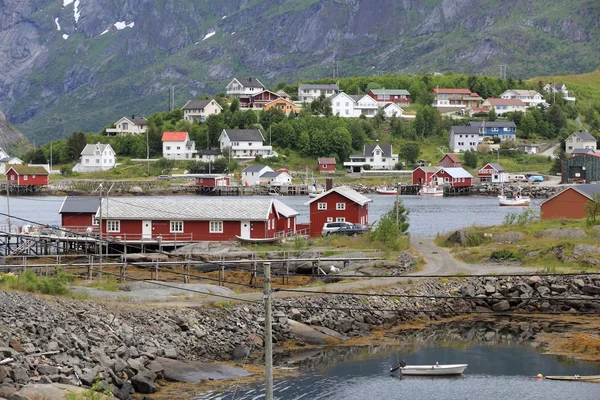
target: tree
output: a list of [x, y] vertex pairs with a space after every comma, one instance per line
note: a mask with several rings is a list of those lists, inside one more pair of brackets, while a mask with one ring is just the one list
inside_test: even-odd
[[71, 157], [71, 161], [75, 161], [79, 159], [81, 152], [85, 147], [87, 145], [87, 141], [84, 132], [73, 132], [67, 140], [67, 145], [70, 157]]
[[487, 119], [492, 122], [497, 120], [497, 114], [496, 116], [495, 108], [492, 107], [488, 113], [487, 115]]
[[476, 152], [472, 150], [467, 150], [464, 154], [464, 162], [466, 166], [472, 168], [476, 168], [478, 165], [478, 157], [477, 152]]
[[234, 98], [230, 105], [229, 109], [232, 113], [236, 113], [234, 112], [239, 111], [240, 106], [240, 102], [239, 99], [235, 98]]
[[370, 240], [380, 242], [395, 250], [400, 250], [402, 246], [400, 240], [409, 227], [409, 223], [408, 219], [409, 211], [404, 206], [403, 202], [400, 199], [395, 202], [393, 207], [379, 219], [377, 226], [370, 234]]
[[407, 161], [407, 165], [414, 165], [416, 162], [421, 152], [420, 145], [416, 142], [407, 142], [402, 145], [399, 151], [399, 157]]
[[439, 134], [439, 129], [441, 125], [441, 118], [439, 113], [434, 108], [427, 105], [421, 108], [417, 113], [414, 124], [417, 136], [422, 137], [427, 137]]
[[547, 115], [548, 123], [554, 126], [554, 132], [559, 132], [566, 124], [566, 116], [559, 105], [553, 104], [549, 109]]
[[530, 138], [535, 132], [537, 128], [537, 123], [535, 119], [530, 113], [524, 115], [521, 119], [521, 123], [519, 131], [521, 134], [520, 136], [523, 138]]
[[27, 156], [26, 161], [31, 164], [44, 164], [48, 161], [41, 147], [39, 147], [29, 152]]
[[592, 199], [585, 203], [585, 210], [587, 215], [586, 217], [586, 221], [588, 225], [595, 225], [597, 222], [597, 217], [600, 216], [600, 193], [595, 193], [592, 198]]

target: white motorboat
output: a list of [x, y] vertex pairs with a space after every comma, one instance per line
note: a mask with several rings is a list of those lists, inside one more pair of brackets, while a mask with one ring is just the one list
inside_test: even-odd
[[385, 186], [381, 186], [376, 189], [376, 193], [383, 195], [397, 195], [397, 189], [392, 187]]
[[440, 186], [434, 185], [422, 185], [419, 191], [419, 195], [426, 196], [441, 196], [445, 195], [443, 190]]
[[392, 368], [389, 372], [398, 372], [403, 375], [412, 376], [438, 376], [461, 375], [469, 364], [453, 364], [441, 365], [436, 363], [432, 365], [400, 365], [396, 368]]
[[524, 206], [526, 207], [530, 205], [531, 200], [529, 196], [523, 196], [521, 193], [521, 189], [519, 188], [518, 192], [512, 195], [505, 195], [502, 187], [502, 193], [498, 196], [499, 206]]

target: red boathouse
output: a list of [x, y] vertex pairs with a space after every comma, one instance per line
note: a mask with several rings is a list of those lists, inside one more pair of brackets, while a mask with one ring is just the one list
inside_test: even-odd
[[440, 186], [446, 184], [452, 187], [466, 187], [471, 186], [472, 182], [472, 175], [467, 171], [462, 168], [441, 168], [433, 174], [431, 178], [435, 184]]
[[40, 166], [11, 165], [5, 173], [6, 178], [9, 184], [20, 186], [44, 186], [48, 185], [48, 171], [44, 168]]
[[95, 232], [98, 228], [98, 221], [96, 217], [100, 204], [100, 197], [88, 197], [66, 196], [58, 213], [61, 215], [61, 226], [66, 229], [78, 232], [94, 230]]
[[318, 158], [318, 169], [320, 173], [335, 173], [336, 171], [336, 159], [332, 157], [329, 157], [325, 158]]
[[413, 171], [412, 176], [412, 185], [422, 185], [426, 184], [431, 180], [432, 176], [439, 168], [437, 167], [418, 167]]
[[226, 186], [230, 186], [231, 181], [231, 177], [227, 175], [211, 174], [207, 174], [205, 175], [193, 175], [196, 179], [196, 186], [209, 187]]

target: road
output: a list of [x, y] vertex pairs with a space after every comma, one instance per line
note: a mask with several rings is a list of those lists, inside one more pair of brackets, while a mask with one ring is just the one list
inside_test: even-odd
[[560, 144], [561, 143], [559, 143], [540, 153], [539, 154], [539, 155], [544, 156], [549, 156], [552, 158], [556, 158], [557, 156], [555, 153], [558, 148], [559, 148]]

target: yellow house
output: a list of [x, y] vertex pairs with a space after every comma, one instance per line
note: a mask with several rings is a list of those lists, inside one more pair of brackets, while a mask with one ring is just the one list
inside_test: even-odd
[[276, 108], [282, 111], [287, 114], [294, 113], [299, 113], [301, 109], [291, 101], [283, 98], [279, 98], [267, 103], [264, 107], [264, 111], [268, 110], [272, 108]]

